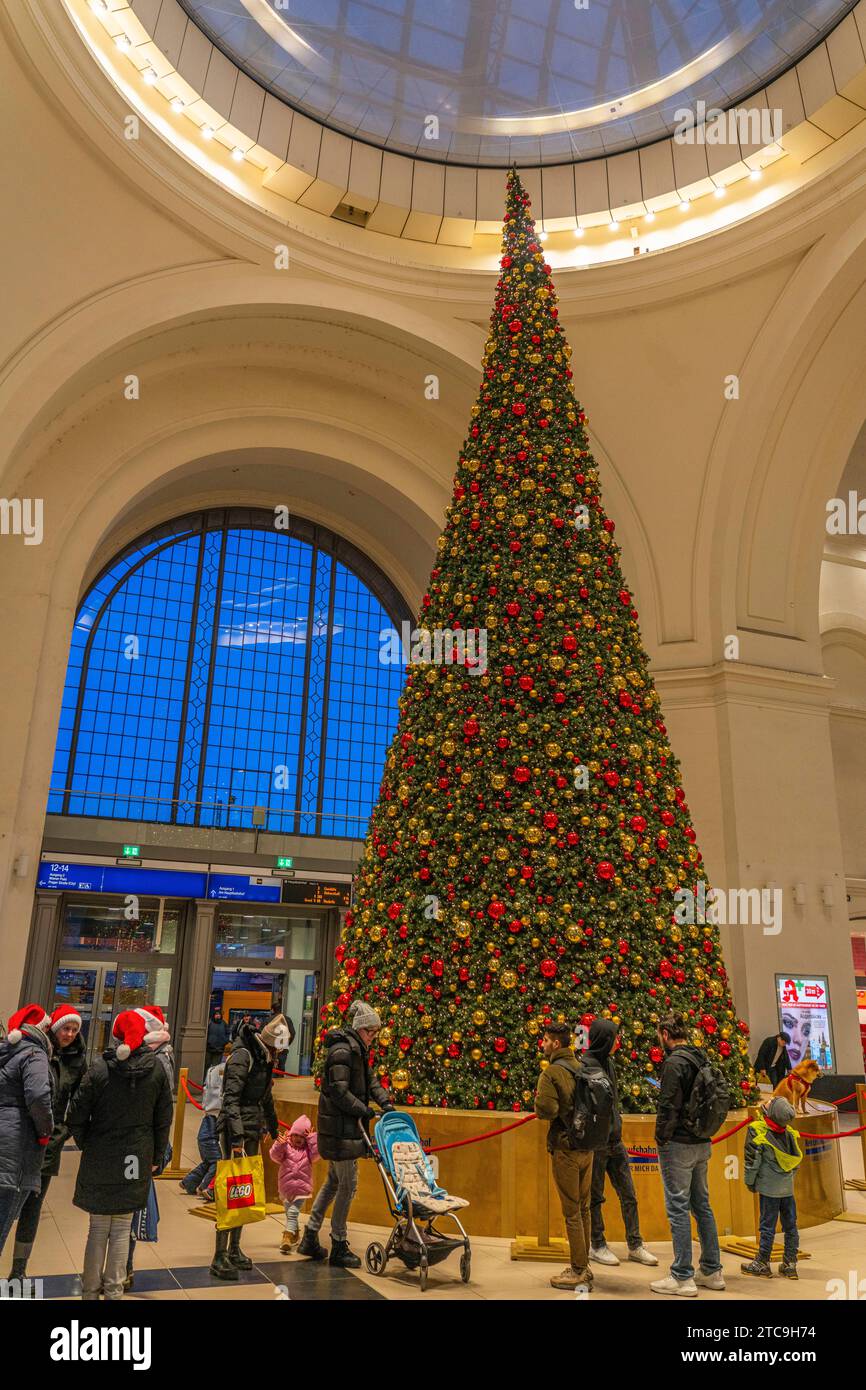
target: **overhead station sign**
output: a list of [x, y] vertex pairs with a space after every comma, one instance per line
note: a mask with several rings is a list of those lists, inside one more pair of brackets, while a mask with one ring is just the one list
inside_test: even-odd
[[269, 875], [254, 876], [247, 874], [212, 873], [159, 869], [120, 865], [93, 865], [57, 860], [42, 860], [39, 867], [37, 885], [39, 889], [194, 899], [208, 898], [219, 901], [239, 901], [345, 907], [350, 905], [349, 885], [330, 883], [289, 881]]

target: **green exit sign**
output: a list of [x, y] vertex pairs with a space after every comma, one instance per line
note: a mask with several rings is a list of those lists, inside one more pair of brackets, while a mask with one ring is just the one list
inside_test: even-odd
[[122, 847], [122, 854], [124, 858], [140, 858], [140, 847], [135, 845], [130, 845], [124, 844]]
[[276, 867], [279, 869], [288, 869], [293, 867], [293, 857], [279, 856], [276, 861]]

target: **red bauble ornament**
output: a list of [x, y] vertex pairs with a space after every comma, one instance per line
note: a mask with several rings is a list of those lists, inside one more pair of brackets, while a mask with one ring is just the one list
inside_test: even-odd
[[505, 907], [503, 903], [497, 900], [493, 900], [488, 906], [487, 911], [489, 916], [495, 920], [497, 920], [502, 917], [505, 911]]
[[444, 972], [444, 962], [440, 959], [435, 959], [432, 963], [430, 968], [432, 974], [438, 978], [442, 976]]
[[473, 718], [469, 718], [464, 722], [463, 729], [464, 735], [467, 737], [474, 737], [479, 731], [479, 723]]
[[497, 1053], [501, 1054], [505, 1052], [507, 1047], [507, 1040], [503, 1037], [499, 1036], [494, 1039], [494, 1048]]
[[522, 784], [528, 782], [531, 776], [531, 772], [530, 769], [524, 766], [518, 766], [514, 771], [514, 780]]
[[602, 860], [596, 866], [596, 876], [603, 881], [608, 881], [612, 880], [615, 874], [615, 866], [609, 861]]
[[662, 1049], [658, 1046], [653, 1046], [650, 1050], [649, 1057], [652, 1062], [657, 1065], [663, 1060], [664, 1054]]
[[545, 958], [540, 964], [539, 969], [542, 976], [546, 979], [550, 979], [554, 978], [557, 972], [557, 967], [556, 962], [549, 958]]

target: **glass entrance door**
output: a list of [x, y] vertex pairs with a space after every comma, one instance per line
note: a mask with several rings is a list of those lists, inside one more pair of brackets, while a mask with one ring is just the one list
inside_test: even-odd
[[52, 1009], [63, 1003], [71, 1004], [81, 1015], [88, 1064], [113, 1044], [111, 1029], [114, 1018], [122, 1011], [151, 1003], [168, 1011], [171, 976], [171, 968], [135, 964], [119, 966], [98, 962], [61, 961], [57, 972]]

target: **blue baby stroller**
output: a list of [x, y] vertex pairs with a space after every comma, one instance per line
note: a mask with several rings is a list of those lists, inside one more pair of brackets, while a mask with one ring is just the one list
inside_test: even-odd
[[[465, 1199], [451, 1196], [437, 1184], [432, 1167], [423, 1150], [415, 1120], [406, 1113], [392, 1111], [379, 1117], [372, 1142], [361, 1124], [361, 1131], [381, 1173], [390, 1212], [396, 1223], [386, 1244], [371, 1242], [365, 1253], [365, 1266], [372, 1275], [383, 1274], [389, 1258], [396, 1256], [411, 1270], [418, 1270], [421, 1290], [426, 1288], [429, 1267], [439, 1263], [461, 1246], [460, 1273], [463, 1282], [469, 1282], [471, 1265], [470, 1240], [455, 1211], [469, 1205]], [[436, 1229], [434, 1222], [442, 1216], [451, 1217], [459, 1232], [459, 1236], [446, 1235]]]

